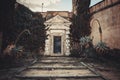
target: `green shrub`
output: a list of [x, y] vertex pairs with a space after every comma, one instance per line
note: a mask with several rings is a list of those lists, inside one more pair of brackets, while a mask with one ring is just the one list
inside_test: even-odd
[[80, 40], [80, 45], [83, 46], [84, 46], [89, 43], [92, 43], [92, 39], [88, 36], [84, 36], [86, 37], [81, 37]]
[[109, 47], [107, 47], [106, 43], [103, 42], [99, 42], [95, 47], [96, 52], [100, 54], [104, 54], [108, 52], [109, 51]]

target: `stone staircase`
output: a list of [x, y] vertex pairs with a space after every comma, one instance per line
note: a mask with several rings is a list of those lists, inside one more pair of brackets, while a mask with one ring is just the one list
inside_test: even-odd
[[21, 80], [21, 79], [24, 80], [106, 80], [106, 79], [102, 77], [99, 73], [95, 73], [97, 72], [93, 70], [95, 69], [92, 69], [83, 62], [81, 62], [81, 60], [77, 58], [63, 57], [44, 57], [40, 59], [26, 68], [17, 73], [15, 76], [16, 79]]

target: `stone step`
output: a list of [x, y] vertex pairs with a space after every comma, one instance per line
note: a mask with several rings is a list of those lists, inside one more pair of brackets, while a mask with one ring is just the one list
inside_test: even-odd
[[[17, 79], [17, 80], [103, 80], [102, 78], [98, 77], [97, 78], [84, 78], [84, 77], [83, 78], [44, 78], [42, 77], [42, 78], [20, 78], [20, 79]], [[15, 80], [16, 80], [16, 79]]]
[[79, 63], [37, 63], [33, 64], [33, 65], [28, 67], [28, 68], [39, 69], [60, 69], [58, 68], [63, 69], [68, 69], [66, 68], [71, 69], [76, 69], [74, 68], [78, 69], [82, 68], [86, 68], [86, 67]]
[[50, 77], [57, 78], [81, 78], [85, 77], [89, 78], [92, 77], [92, 78], [96, 77], [100, 77], [101, 76], [97, 75], [89, 70], [90, 69], [66, 69], [68, 70], [64, 69], [57, 69], [47, 70], [33, 69], [27, 69], [23, 71], [18, 75], [16, 75], [16, 77], [27, 78], [46, 78]]
[[60, 58], [54, 59], [56, 58], [53, 59], [48, 58], [44, 59], [41, 59], [36, 62], [50, 62], [54, 63], [52, 62], [56, 63], [54, 62], [59, 63], [75, 63], [75, 62], [79, 63], [81, 60], [80, 59], [72, 58], [62, 58], [58, 59]]
[[40, 58], [40, 60], [78, 60], [78, 58], [66, 57], [44, 57]]
[[79, 62], [81, 61], [69, 60], [71, 61], [67, 60], [40, 60], [36, 62], [45, 63], [43, 62], [50, 63], [50, 62], [53, 63], [72, 63]]

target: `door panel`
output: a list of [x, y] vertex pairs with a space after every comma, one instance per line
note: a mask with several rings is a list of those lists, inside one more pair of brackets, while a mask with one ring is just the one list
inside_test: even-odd
[[53, 50], [54, 54], [61, 54], [61, 36], [54, 36], [54, 40], [53, 44], [54, 46]]

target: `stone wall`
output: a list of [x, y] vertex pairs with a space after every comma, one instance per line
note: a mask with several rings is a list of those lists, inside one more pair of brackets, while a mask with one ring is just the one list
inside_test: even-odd
[[120, 49], [120, 0], [106, 0], [104, 1], [103, 1], [95, 5], [90, 8], [91, 18], [90, 24], [92, 29], [92, 31], [91, 36], [94, 37], [93, 41], [94, 45], [98, 43], [100, 40], [99, 27], [99, 23], [102, 29], [103, 41], [103, 42], [107, 43], [107, 45], [111, 48], [116, 48]]

